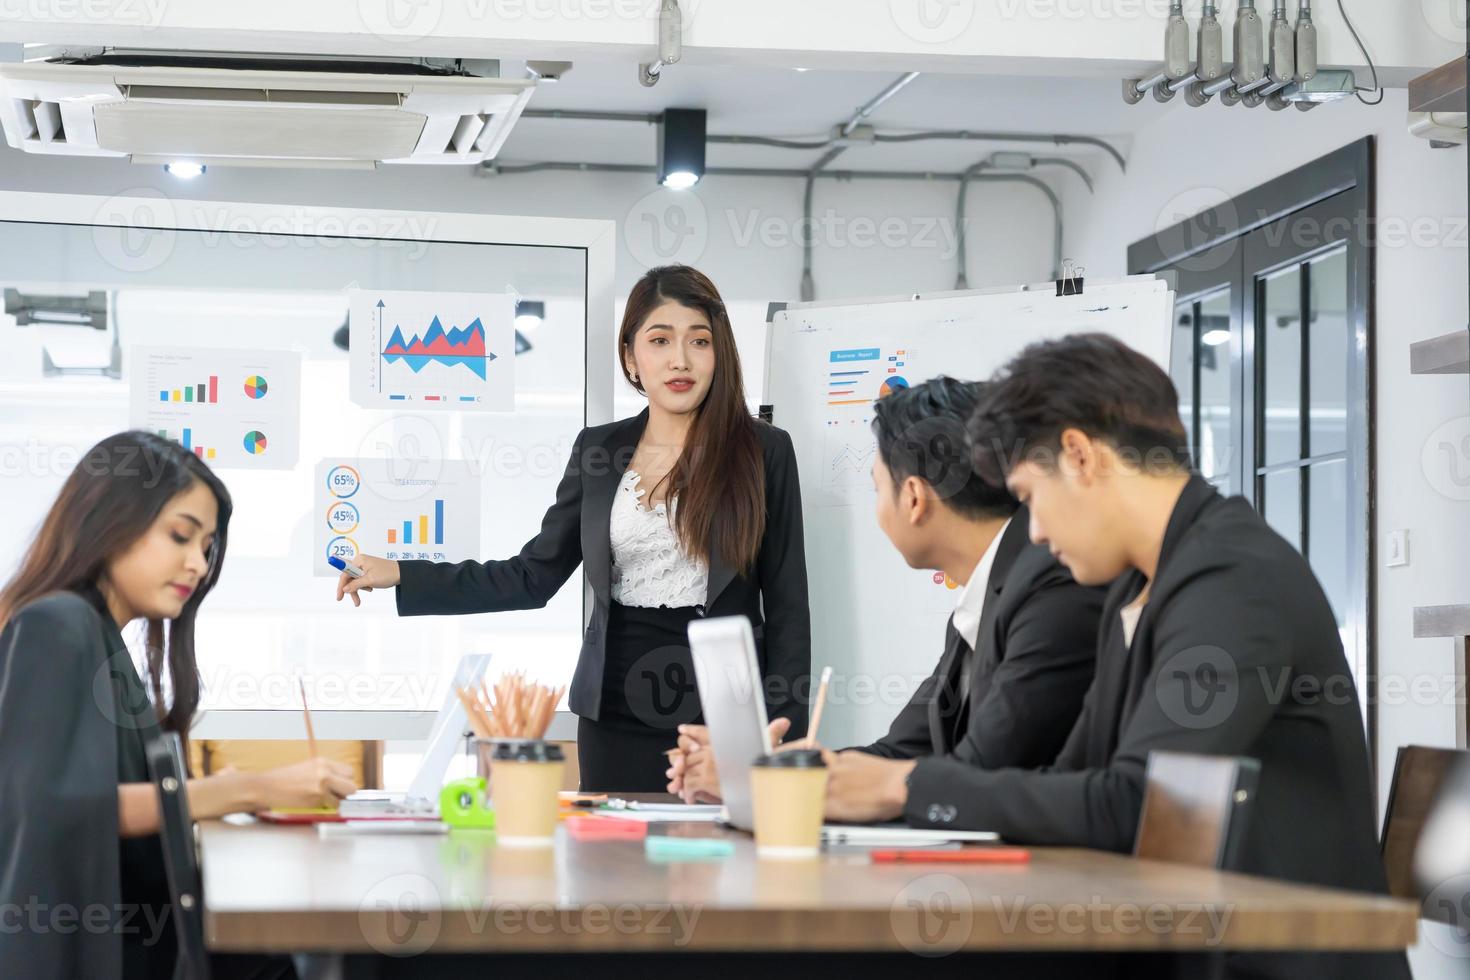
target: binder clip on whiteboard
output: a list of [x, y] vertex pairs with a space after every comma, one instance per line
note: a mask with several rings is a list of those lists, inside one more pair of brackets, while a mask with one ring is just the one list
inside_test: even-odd
[[1061, 278], [1056, 280], [1056, 296], [1063, 296], [1082, 295], [1084, 290], [1084, 277], [1085, 267], [1077, 265], [1070, 259], [1066, 259], [1063, 263]]

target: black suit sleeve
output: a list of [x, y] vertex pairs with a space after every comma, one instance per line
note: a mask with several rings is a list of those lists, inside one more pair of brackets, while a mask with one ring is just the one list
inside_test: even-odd
[[767, 462], [767, 519], [756, 570], [761, 591], [768, 714], [771, 720], [782, 717], [792, 720], [788, 739], [805, 736], [808, 720], [811, 636], [801, 497], [796, 457], [790, 435], [776, 428], [778, 443]]
[[[1264, 729], [1275, 710], [1266, 684], [1293, 661], [1284, 635], [1270, 625], [1286, 621], [1281, 604], [1290, 605], [1289, 597], [1272, 596], [1261, 583], [1233, 568], [1203, 568], [1190, 590], [1157, 612], [1154, 667], [1121, 734], [1117, 749], [1105, 766], [1075, 771], [1006, 769], [963, 773], [964, 764], [953, 760], [924, 760], [911, 775], [907, 818], [916, 825], [992, 830], [1015, 842], [1079, 846], [1123, 852], [1133, 847], [1143, 797], [1146, 761], [1150, 751], [1161, 750], [1219, 755], [1241, 755]], [[1203, 661], [1210, 665], [1208, 688], [1215, 700], [1203, 703], [1199, 689], [1201, 675], [1194, 668]], [[920, 798], [947, 800], [955, 809], [949, 821], [944, 810], [913, 805]], [[1088, 713], [1116, 714], [1121, 707], [1100, 705], [1089, 698]], [[943, 784], [964, 778], [965, 793], [951, 792]], [[1201, 714], [1194, 711], [1201, 703], [1209, 704]]]
[[577, 438], [551, 507], [545, 514], [540, 531], [513, 558], [481, 562], [470, 560], [458, 563], [415, 561], [400, 561], [400, 583], [396, 591], [397, 612], [403, 616], [481, 613], [544, 607], [582, 562], [581, 540], [582, 456], [585, 429]]
[[1010, 619], [1004, 639], [1004, 657], [990, 677], [985, 696], [970, 708], [967, 731], [952, 753], [957, 759], [979, 769], [1047, 765], [1054, 761], [1076, 721], [1094, 673], [1098, 625], [1103, 599], [1101, 590], [1083, 587], [1067, 576], [1053, 575], [1050, 582], [1032, 591]]
[[[0, 962], [8, 976], [118, 978], [121, 973], [122, 948], [117, 916], [121, 893], [118, 802], [117, 724], [113, 691], [100, 630], [88, 629], [97, 616], [79, 596], [58, 595], [37, 601], [19, 612], [0, 634], [0, 827], [0, 881], [13, 918], [0, 917]], [[73, 929], [33, 928], [23, 921], [28, 904], [38, 909], [44, 923], [50, 911], [71, 910]], [[101, 913], [105, 926], [91, 920]]]

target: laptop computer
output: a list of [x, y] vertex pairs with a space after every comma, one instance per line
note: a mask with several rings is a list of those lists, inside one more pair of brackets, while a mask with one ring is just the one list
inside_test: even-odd
[[745, 616], [697, 619], [688, 624], [688, 636], [703, 716], [710, 733], [711, 747], [720, 779], [724, 810], [723, 821], [741, 830], [753, 830], [754, 818], [749, 775], [754, 760], [771, 751], [766, 708], [751, 624]]
[[437, 812], [439, 796], [449, 764], [469, 727], [463, 706], [456, 695], [457, 690], [467, 686], [478, 686], [485, 675], [490, 659], [489, 654], [471, 654], [461, 658], [449, 690], [431, 728], [427, 747], [416, 773], [406, 792], [392, 793], [376, 790], [358, 791], [340, 802], [338, 812], [342, 817], [355, 818], [405, 814], [432, 814]]

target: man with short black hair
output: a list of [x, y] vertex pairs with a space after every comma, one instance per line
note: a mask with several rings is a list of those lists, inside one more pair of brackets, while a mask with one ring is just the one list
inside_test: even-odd
[[[1257, 793], [1233, 870], [1328, 886], [1382, 893], [1386, 882], [1376, 841], [1368, 754], [1355, 690], [1330, 605], [1306, 561], [1241, 498], [1225, 499], [1191, 470], [1173, 383], [1158, 365], [1112, 338], [1093, 333], [1027, 347], [987, 387], [968, 426], [977, 470], [1006, 484], [1029, 509], [1031, 540], [1047, 546], [1081, 583], [1112, 583], [1100, 628], [1096, 679], [1076, 727], [1053, 765], [1044, 769], [1000, 768], [983, 771], [942, 759], [913, 771], [908, 798], [948, 801], [940, 821], [932, 807], [907, 807], [907, 818], [918, 825], [991, 830], [1017, 842], [1129, 851], [1135, 842], [1150, 751], [1253, 757], [1261, 764]], [[1403, 955], [1385, 956], [1251, 956], [1231, 963], [1253, 976], [1408, 977]]]

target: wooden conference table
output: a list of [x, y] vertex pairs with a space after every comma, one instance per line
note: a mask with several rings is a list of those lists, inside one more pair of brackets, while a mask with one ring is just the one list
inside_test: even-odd
[[348, 974], [426, 976], [466, 954], [511, 953], [500, 962], [549, 963], [546, 955], [684, 953], [903, 955], [974, 961], [968, 954], [1142, 952], [1204, 953], [1239, 950], [1396, 951], [1416, 942], [1418, 907], [1409, 902], [1079, 849], [1036, 848], [1028, 865], [873, 865], [862, 852], [831, 853], [807, 862], [758, 860], [750, 837], [707, 823], [654, 823], [649, 832], [730, 838], [736, 851], [728, 858], [658, 863], [646, 857], [642, 841], [574, 841], [560, 828], [554, 847], [532, 851], [496, 847], [493, 834], [460, 830], [445, 836], [320, 836], [314, 828], [200, 823], [207, 946], [221, 952], [306, 952], [348, 954], [348, 960], [405, 963], [401, 975], [377, 967]]

